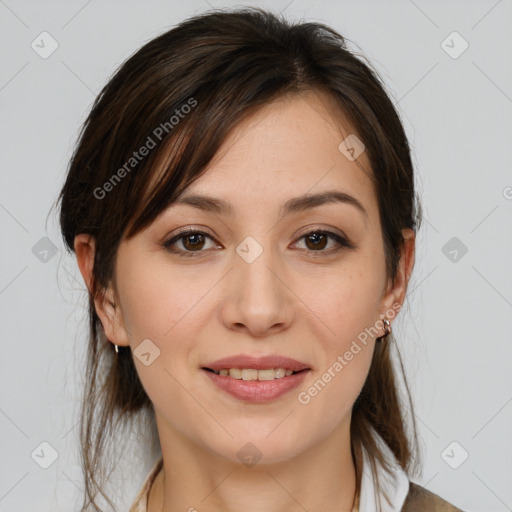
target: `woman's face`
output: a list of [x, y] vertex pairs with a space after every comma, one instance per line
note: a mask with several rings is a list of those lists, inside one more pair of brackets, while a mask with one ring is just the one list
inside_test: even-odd
[[[181, 198], [202, 195], [209, 199], [171, 204], [148, 228], [119, 246], [115, 271], [117, 318], [111, 326], [104, 324], [107, 336], [115, 344], [130, 345], [140, 379], [155, 408], [161, 441], [170, 445], [177, 440], [233, 461], [256, 460], [263, 464], [288, 460], [329, 439], [348, 441], [351, 409], [365, 381], [371, 361], [375, 338], [384, 334], [380, 316], [396, 309], [403, 290], [388, 286], [377, 199], [370, 179], [357, 163], [370, 169], [364, 152], [355, 159], [338, 147], [352, 131], [346, 122], [341, 134], [331, 116], [335, 109], [327, 96], [310, 93], [271, 103], [236, 128], [205, 173], [187, 189]], [[219, 359], [240, 355], [255, 357], [278, 356], [294, 359], [309, 368], [294, 378], [268, 372], [259, 373], [260, 382], [245, 381], [256, 376], [255, 372], [242, 372], [242, 380], [205, 370]], [[315, 200], [307, 204], [297, 198], [335, 192], [352, 197], [348, 200]], [[291, 363], [262, 361], [262, 367], [288, 367]], [[213, 209], [213, 200], [229, 204], [229, 211]], [[252, 364], [231, 362], [223, 366], [254, 368]], [[194, 233], [178, 237], [181, 231], [191, 229]]]

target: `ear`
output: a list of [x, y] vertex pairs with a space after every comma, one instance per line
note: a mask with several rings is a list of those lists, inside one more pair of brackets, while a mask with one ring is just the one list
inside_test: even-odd
[[[391, 322], [401, 308], [405, 299], [408, 284], [415, 262], [415, 232], [411, 229], [402, 229], [402, 235], [404, 240], [402, 248], [402, 253], [398, 265], [395, 280], [392, 284], [388, 279], [388, 289], [381, 301], [381, 316], [386, 315]], [[391, 311], [396, 312], [391, 318], [385, 313]]]
[[[94, 298], [95, 308], [103, 327], [106, 336], [109, 341], [117, 345], [125, 346], [129, 346], [129, 341], [122, 317], [119, 301], [116, 299], [113, 287], [110, 283], [104, 294], [99, 294]], [[74, 243], [74, 248], [79, 268], [85, 283], [90, 293], [92, 293], [93, 272], [95, 253], [95, 241], [94, 237], [88, 234], [80, 234], [75, 236]]]

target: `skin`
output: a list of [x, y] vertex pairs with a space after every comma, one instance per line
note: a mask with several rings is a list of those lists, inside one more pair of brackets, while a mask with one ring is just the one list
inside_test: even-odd
[[[103, 301], [97, 300], [96, 307], [110, 342], [135, 349], [147, 337], [160, 349], [160, 356], [148, 367], [133, 357], [143, 386], [154, 405], [164, 465], [150, 492], [148, 512], [186, 510], [213, 511], [284, 512], [309, 510], [351, 511], [355, 493], [355, 470], [350, 451], [350, 424], [352, 407], [367, 377], [375, 342], [372, 336], [357, 355], [306, 405], [299, 403], [296, 396], [317, 381], [366, 327], [378, 325], [378, 337], [385, 333], [378, 320], [395, 305], [402, 305], [414, 262], [414, 232], [404, 228], [405, 246], [394, 284], [387, 277], [377, 198], [370, 177], [359, 167], [370, 168], [364, 152], [356, 161], [350, 161], [337, 149], [341, 141], [354, 131], [344, 119], [340, 128], [332, 116], [336, 109], [330, 98], [319, 92], [307, 92], [269, 103], [233, 130], [205, 173], [186, 190], [232, 202], [233, 215], [223, 216], [184, 205], [171, 205], [146, 230], [120, 244], [113, 282]], [[269, 403], [241, 402], [212, 384], [199, 368], [218, 358], [239, 353], [256, 355], [281, 354], [307, 363], [311, 370], [300, 387]], [[368, 213], [366, 217], [351, 204], [329, 203], [278, 220], [279, 207], [291, 197], [339, 189], [358, 199]], [[210, 235], [189, 259], [162, 248], [162, 242], [186, 227], [194, 227]], [[90, 283], [95, 240], [82, 233], [75, 238], [76, 257], [85, 282]], [[348, 250], [329, 237], [318, 249], [302, 235], [321, 229], [344, 235], [357, 247]], [[237, 254], [236, 247], [249, 235], [262, 246], [263, 253], [250, 265]], [[253, 443], [262, 454], [256, 466], [246, 467], [236, 455], [247, 442]], [[193, 253], [195, 240], [181, 238], [173, 247]]]

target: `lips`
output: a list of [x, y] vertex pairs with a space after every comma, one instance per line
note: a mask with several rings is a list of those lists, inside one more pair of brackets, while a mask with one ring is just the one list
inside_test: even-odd
[[219, 359], [205, 364], [202, 368], [208, 370], [216, 371], [217, 372], [223, 369], [229, 369], [233, 368], [263, 370], [267, 369], [282, 368], [295, 372], [310, 369], [308, 365], [304, 363], [288, 357], [277, 355], [271, 355], [259, 357], [244, 354], [240, 354]]
[[210, 362], [201, 367], [203, 374], [218, 388], [239, 400], [256, 403], [262, 403], [275, 400], [287, 394], [299, 386], [310, 372], [311, 368], [307, 364], [288, 357], [277, 355], [259, 356], [261, 357], [239, 354]]
[[212, 371], [202, 369], [203, 374], [219, 389], [238, 400], [255, 403], [263, 403], [272, 401], [283, 397], [302, 384], [310, 371], [306, 369], [281, 378], [276, 378], [272, 380], [240, 380], [227, 376], [218, 375]]

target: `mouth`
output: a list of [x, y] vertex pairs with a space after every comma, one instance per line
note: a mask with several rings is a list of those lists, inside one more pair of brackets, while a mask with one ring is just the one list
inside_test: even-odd
[[200, 368], [209, 381], [217, 388], [239, 400], [256, 403], [268, 402], [283, 397], [302, 384], [312, 369], [308, 364], [295, 359], [277, 354], [259, 355], [237, 354], [202, 364]]
[[222, 376], [239, 380], [250, 381], [269, 381], [289, 377], [299, 373], [306, 372], [310, 369], [308, 368], [296, 371], [288, 368], [281, 368], [283, 367], [275, 368], [258, 369], [250, 368], [225, 368], [217, 370], [205, 367], [201, 369]]

